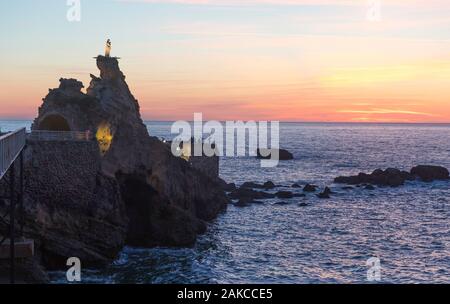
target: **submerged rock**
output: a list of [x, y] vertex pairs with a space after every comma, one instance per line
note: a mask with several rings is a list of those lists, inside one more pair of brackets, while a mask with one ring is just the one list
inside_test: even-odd
[[251, 205], [251, 204], [245, 201], [239, 200], [238, 202], [233, 205], [236, 207], [250, 207]]
[[289, 191], [280, 191], [276, 193], [276, 197], [283, 199], [290, 199], [294, 197], [294, 193], [293, 193]]
[[283, 199], [289, 199], [297, 197], [303, 197], [306, 195], [302, 193], [303, 194], [294, 193], [290, 191], [280, 191], [276, 193], [275, 192], [276, 197]]
[[375, 187], [374, 186], [369, 184], [370, 185], [366, 185], [365, 188], [367, 190], [375, 190]]
[[252, 182], [244, 182], [241, 186], [241, 188], [260, 189], [270, 190], [276, 188], [276, 186], [272, 181], [268, 181], [263, 184], [260, 184]]
[[253, 204], [264, 204], [263, 202], [254, 200], [250, 198], [245, 197], [245, 198], [240, 199], [237, 203], [233, 204], [237, 207], [247, 207]]
[[241, 186], [241, 188], [258, 189], [264, 189], [264, 186], [263, 185], [252, 182], [244, 182]]
[[282, 201], [274, 203], [274, 205], [280, 206], [289, 205], [289, 203], [287, 202]]
[[264, 185], [263, 185], [265, 189], [269, 190], [277, 187], [276, 186], [272, 181], [266, 181], [268, 182], [264, 183]]
[[265, 192], [261, 191], [257, 191], [252, 189], [246, 188], [240, 188], [233, 191], [228, 196], [232, 199], [260, 199], [266, 199], [275, 198], [275, 194]]
[[332, 194], [332, 192], [330, 188], [329, 187], [325, 187], [324, 191], [316, 195], [321, 199], [328, 199], [330, 198], [330, 194]]
[[309, 184], [308, 184], [304, 186], [303, 191], [306, 192], [315, 192], [317, 190], [317, 186]]

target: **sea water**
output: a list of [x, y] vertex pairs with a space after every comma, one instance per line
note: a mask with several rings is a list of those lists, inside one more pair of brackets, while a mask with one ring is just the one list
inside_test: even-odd
[[[293, 123], [281, 123], [280, 145], [294, 154], [296, 160], [283, 162], [276, 168], [260, 168], [260, 162], [253, 157], [221, 158], [221, 178], [239, 184], [246, 181], [263, 182], [270, 180], [287, 190], [302, 192], [289, 187], [294, 183], [313, 183], [322, 187], [330, 185], [335, 193], [330, 200], [321, 200], [311, 194], [304, 198], [284, 200], [288, 205], [277, 205], [277, 198], [244, 208], [231, 206], [209, 225], [208, 232], [199, 238], [195, 248], [184, 249], [162, 248], [146, 249], [126, 247], [113, 264], [103, 270], [83, 270], [83, 283], [94, 283], [368, 283], [366, 260], [374, 257], [380, 260], [381, 283], [438, 283], [450, 281], [450, 182], [440, 181], [431, 183], [409, 182], [398, 188], [377, 188], [373, 191], [357, 188], [348, 191], [333, 183], [333, 177], [394, 167], [407, 170], [418, 164], [434, 164], [450, 168], [450, 125]], [[151, 135], [171, 139], [169, 122], [146, 122]], [[30, 125], [30, 121], [0, 121], [2, 131]], [[51, 273], [53, 282], [65, 282], [65, 272]], [[299, 204], [306, 203], [306, 208]]]

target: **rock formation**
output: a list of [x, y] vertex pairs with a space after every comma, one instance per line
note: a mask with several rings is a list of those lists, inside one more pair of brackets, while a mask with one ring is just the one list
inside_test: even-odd
[[59, 88], [51, 89], [45, 98], [32, 127], [32, 131], [79, 131], [94, 137], [89, 141], [44, 141], [31, 137], [28, 143], [25, 162], [26, 178], [25, 190], [26, 224], [25, 233], [35, 239], [40, 257], [45, 266], [53, 268], [65, 267], [67, 257], [78, 256], [85, 265], [99, 266], [112, 260], [125, 244], [140, 246], [192, 246], [198, 234], [206, 230], [205, 221], [213, 219], [226, 207], [229, 201], [221, 187], [225, 183], [216, 176], [214, 178], [192, 167], [189, 162], [172, 155], [169, 146], [149, 134], [141, 118], [138, 102], [131, 93], [116, 59], [100, 56], [96, 59], [101, 77], [91, 76], [92, 80], [86, 94], [81, 91], [83, 84], [75, 79], [61, 79]]
[[411, 169], [411, 174], [420, 178], [422, 181], [427, 182], [431, 182], [435, 180], [445, 180], [449, 179], [449, 172], [446, 168], [438, 166], [432, 166], [420, 165]]
[[385, 170], [378, 169], [369, 174], [363, 173], [353, 176], [342, 176], [335, 178], [334, 182], [337, 183], [354, 185], [363, 184], [369, 184], [381, 186], [386, 186], [397, 187], [403, 185], [407, 181], [413, 181], [419, 178], [423, 181], [428, 182], [436, 180], [444, 180], [449, 179], [449, 171], [445, 168], [437, 166], [425, 166], [421, 165], [413, 168], [408, 172], [393, 168], [389, 168]]

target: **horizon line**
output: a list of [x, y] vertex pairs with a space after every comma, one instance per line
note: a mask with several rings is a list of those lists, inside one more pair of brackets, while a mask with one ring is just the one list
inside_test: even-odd
[[[260, 121], [278, 121], [281, 123], [292, 123], [315, 124], [328, 124], [326, 123], [333, 124], [381, 124], [416, 125], [450, 125], [450, 122], [413, 122], [391, 121], [304, 121], [298, 120], [300, 121], [286, 120], [222, 120], [212, 119], [220, 122], [235, 121], [240, 121], [244, 122], [253, 121], [257, 122]], [[28, 121], [32, 122], [35, 118], [4, 118], [0, 117], [0, 121]], [[142, 121], [145, 122], [167, 122], [167, 123], [171, 122], [182, 121], [180, 119], [176, 120], [158, 119], [147, 119], [143, 118]], [[194, 120], [182, 120], [193, 124]], [[205, 123], [210, 120], [204, 120]]]

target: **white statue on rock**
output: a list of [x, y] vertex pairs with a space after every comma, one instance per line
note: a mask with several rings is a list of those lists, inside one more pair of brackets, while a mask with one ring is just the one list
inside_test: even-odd
[[110, 39], [108, 39], [106, 43], [105, 52], [105, 57], [110, 57], [111, 50], [112, 46]]

